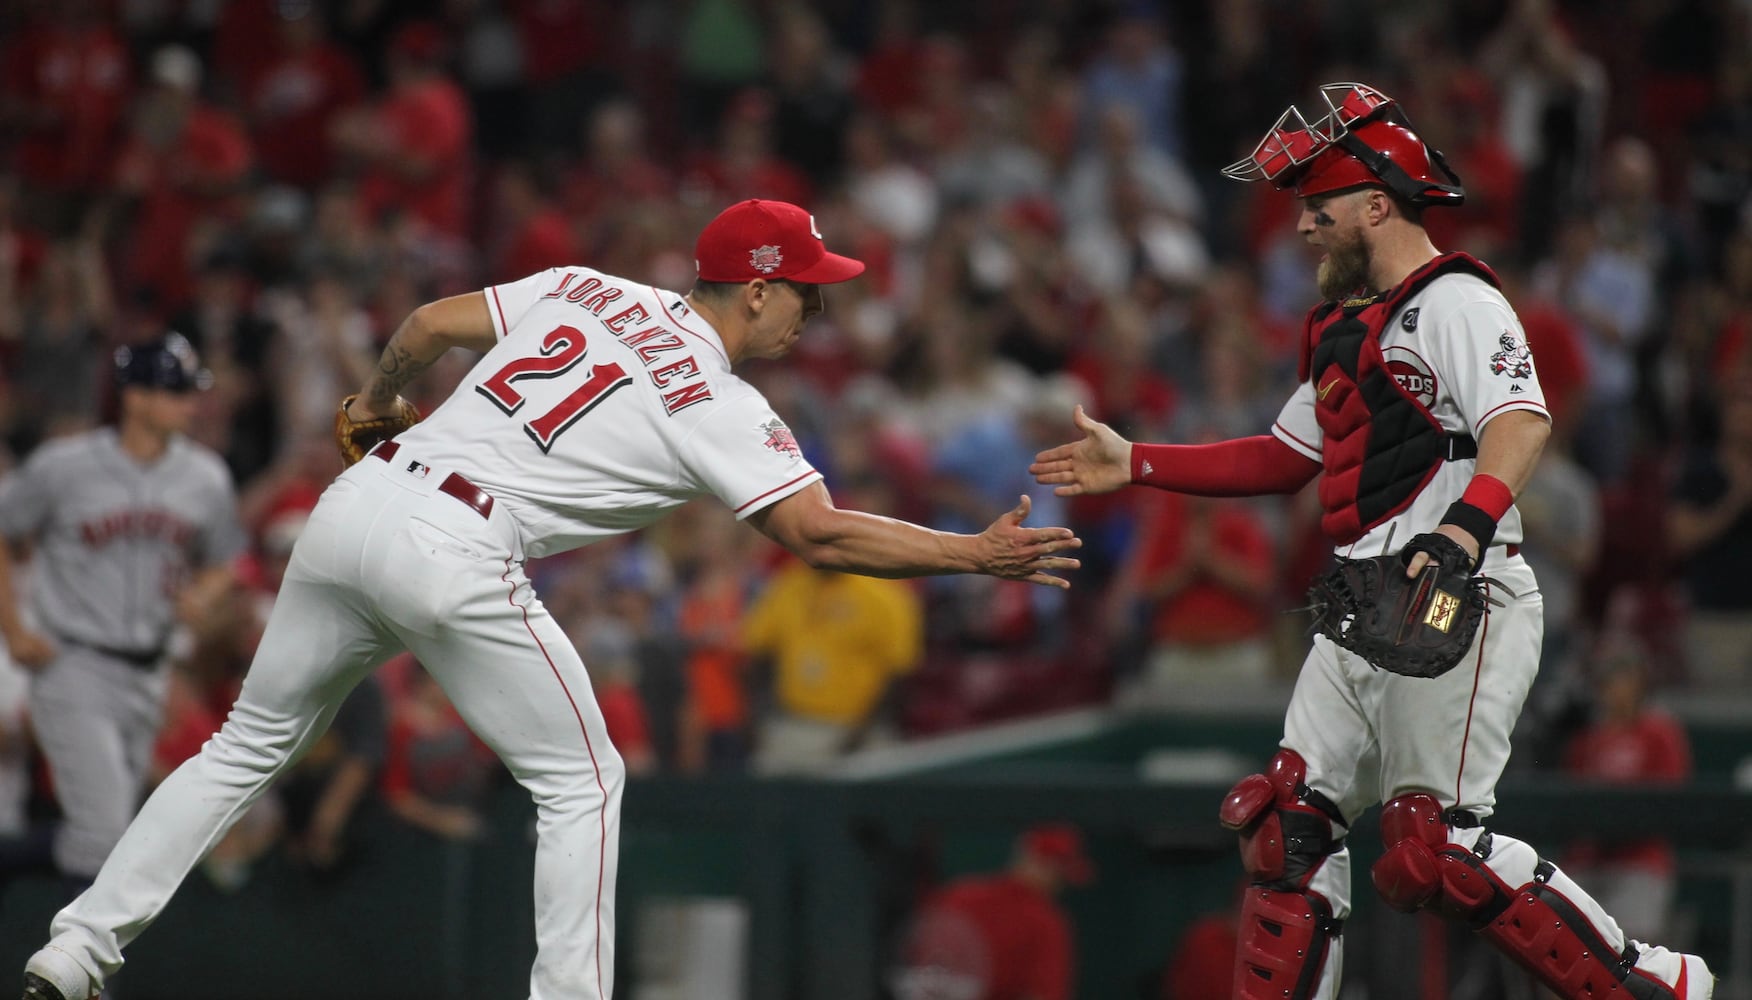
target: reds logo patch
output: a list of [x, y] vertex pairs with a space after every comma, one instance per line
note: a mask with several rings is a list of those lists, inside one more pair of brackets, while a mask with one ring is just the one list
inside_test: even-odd
[[752, 268], [766, 274], [771, 274], [782, 264], [783, 258], [779, 247], [774, 245], [764, 245], [750, 250], [750, 264]]
[[1382, 349], [1388, 371], [1402, 389], [1416, 398], [1418, 402], [1427, 408], [1434, 407], [1438, 384], [1432, 368], [1422, 358], [1409, 348], [1395, 346]]
[[780, 454], [795, 458], [801, 457], [800, 447], [792, 431], [780, 420], [776, 418], [761, 425], [759, 429], [766, 433], [765, 446]]
[[1512, 379], [1529, 378], [1534, 374], [1530, 349], [1525, 341], [1512, 332], [1505, 330], [1499, 338], [1499, 345], [1501, 349], [1491, 356], [1489, 366], [1491, 373], [1499, 375], [1506, 375]]

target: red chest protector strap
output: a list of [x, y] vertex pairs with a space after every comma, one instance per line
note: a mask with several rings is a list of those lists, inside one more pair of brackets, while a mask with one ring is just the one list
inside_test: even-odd
[[1316, 417], [1322, 432], [1323, 471], [1318, 490], [1323, 509], [1322, 529], [1337, 544], [1349, 544], [1407, 508], [1444, 461], [1476, 456], [1476, 443], [1470, 438], [1447, 435], [1429, 409], [1397, 381], [1385, 363], [1379, 343], [1383, 330], [1404, 303], [1438, 277], [1451, 273], [1473, 274], [1497, 286], [1495, 274], [1468, 254], [1450, 253], [1435, 258], [1392, 289], [1372, 298], [1323, 303], [1310, 312], [1306, 322], [1301, 377], [1312, 381], [1316, 392]]

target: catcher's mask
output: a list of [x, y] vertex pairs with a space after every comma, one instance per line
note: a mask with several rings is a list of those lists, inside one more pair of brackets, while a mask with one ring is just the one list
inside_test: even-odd
[[1310, 125], [1296, 105], [1288, 107], [1248, 157], [1223, 169], [1224, 176], [1243, 181], [1268, 180], [1279, 190], [1290, 189], [1300, 199], [1363, 185], [1382, 185], [1416, 206], [1463, 204], [1464, 194], [1460, 178], [1447, 165], [1441, 153], [1426, 144], [1410, 127], [1398, 103], [1374, 88], [1361, 83], [1341, 82], [1322, 85], [1318, 91], [1329, 112]]

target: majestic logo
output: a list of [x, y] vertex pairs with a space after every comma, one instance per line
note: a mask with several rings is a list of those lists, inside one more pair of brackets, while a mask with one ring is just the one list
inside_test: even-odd
[[1420, 309], [1417, 307], [1412, 307], [1404, 311], [1400, 320], [1400, 324], [1402, 329], [1407, 332], [1413, 332], [1416, 330]]
[[1460, 606], [1459, 598], [1445, 591], [1437, 590], [1433, 593], [1429, 609], [1424, 619], [1425, 624], [1444, 633], [1451, 631], [1456, 613]]
[[1384, 348], [1382, 353], [1388, 371], [1402, 389], [1414, 397], [1426, 408], [1432, 408], [1435, 403], [1438, 383], [1433, 371], [1416, 352], [1404, 347], [1395, 346]]
[[750, 266], [755, 269], [765, 274], [771, 274], [783, 263], [783, 257], [779, 247], [774, 245], [763, 245], [750, 250]]
[[1532, 357], [1529, 346], [1513, 332], [1505, 330], [1499, 338], [1500, 350], [1490, 357], [1490, 370], [1493, 374], [1506, 375], [1512, 379], [1519, 379], [1531, 377], [1533, 373]]
[[761, 425], [760, 430], [766, 432], [765, 446], [780, 454], [795, 458], [801, 457], [800, 447], [792, 431], [780, 420], [776, 418]]

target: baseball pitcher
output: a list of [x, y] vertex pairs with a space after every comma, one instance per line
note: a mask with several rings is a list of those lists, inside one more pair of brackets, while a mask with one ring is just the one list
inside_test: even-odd
[[[607, 1000], [613, 989], [614, 898], [624, 765], [609, 741], [580, 656], [532, 590], [523, 561], [644, 527], [692, 498], [711, 495], [813, 566], [886, 577], [969, 572], [1062, 587], [1078, 541], [1068, 529], [1024, 527], [1027, 499], [976, 535], [955, 535], [836, 507], [784, 424], [757, 390], [731, 372], [736, 362], [785, 355], [823, 307], [822, 285], [853, 279], [863, 263], [828, 252], [810, 214], [793, 204], [750, 200], [728, 208], [705, 227], [695, 244], [699, 282], [683, 295], [580, 267], [561, 268], [417, 308], [393, 335], [371, 379], [336, 417], [342, 450], [361, 457], [327, 489], [295, 546], [283, 585], [238, 702], [218, 735], [156, 790], [89, 890], [53, 919], [51, 941], [27, 964], [25, 996], [34, 1000], [86, 1000], [122, 964], [122, 950], [160, 912], [190, 868], [299, 751], [318, 737], [347, 693], [374, 665], [405, 648], [426, 666], [476, 733], [496, 751], [536, 804], [535, 957], [530, 1000]], [[453, 345], [485, 354], [456, 391], [421, 424], [398, 400], [400, 390]]]

